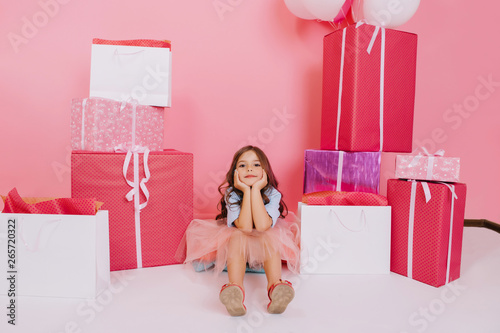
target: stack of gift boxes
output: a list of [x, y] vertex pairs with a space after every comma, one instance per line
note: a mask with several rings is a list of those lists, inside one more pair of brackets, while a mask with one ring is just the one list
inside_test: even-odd
[[[352, 206], [351, 213], [343, 213], [344, 207], [331, 206], [327, 208], [301, 206], [303, 256], [314, 263], [302, 271], [309, 273], [387, 273], [391, 271], [434, 286], [439, 286], [459, 278], [462, 234], [465, 202], [465, 184], [458, 184], [458, 160], [425, 154], [420, 156], [398, 155], [396, 179], [389, 180], [387, 194], [388, 206], [384, 207]], [[412, 153], [412, 138], [415, 86], [417, 39], [415, 34], [358, 23], [336, 31], [324, 37], [321, 149], [305, 151], [304, 194], [322, 191], [348, 191], [372, 193], [375, 197], [379, 192], [381, 152]], [[356, 251], [352, 245], [362, 239]], [[417, 172], [425, 169], [422, 176]]]
[[461, 255], [466, 193], [466, 185], [459, 182], [459, 159], [439, 155], [420, 154], [416, 156], [408, 156], [398, 155], [396, 161], [396, 175], [399, 179], [388, 179], [387, 192], [388, 201], [393, 210], [392, 221], [391, 271], [436, 287], [446, 284], [459, 278], [460, 272]]
[[95, 198], [104, 203], [102, 209], [109, 211], [110, 262], [112, 271], [180, 263], [175, 256], [177, 248], [186, 229], [193, 216], [193, 154], [173, 150], [163, 150], [164, 110], [170, 106], [171, 84], [171, 42], [150, 40], [114, 41], [94, 39], [92, 47], [90, 97], [73, 99], [71, 111], [71, 136], [72, 144], [71, 167], [71, 189], [73, 198]]

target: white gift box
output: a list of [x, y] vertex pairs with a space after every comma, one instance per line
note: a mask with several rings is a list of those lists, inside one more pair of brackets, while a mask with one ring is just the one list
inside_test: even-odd
[[[165, 107], [171, 107], [171, 73], [172, 63], [170, 46], [157, 46], [162, 42], [145, 40], [129, 41], [108, 41], [95, 39], [92, 45], [91, 60], [90, 91], [90, 97], [99, 97], [122, 101], [136, 100], [138, 104]], [[157, 45], [151, 47], [146, 45]]]
[[299, 212], [301, 219], [301, 274], [388, 274], [390, 270], [391, 213], [391, 206], [330, 206], [310, 205], [299, 203]]
[[14, 296], [8, 291], [12, 289], [11, 281], [15, 286], [15, 296], [39, 296], [50, 297], [95, 298], [110, 285], [110, 278], [108, 211], [100, 211], [95, 215], [63, 215], [41, 214], [22, 214], [0, 213], [0, 270], [2, 276], [13, 277], [10, 281], [4, 278], [0, 279], [0, 294]]

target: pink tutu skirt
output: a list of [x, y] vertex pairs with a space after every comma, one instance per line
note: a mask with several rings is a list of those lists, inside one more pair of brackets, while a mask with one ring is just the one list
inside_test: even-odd
[[[261, 270], [264, 262], [274, 253], [278, 252], [282, 260], [286, 261], [289, 271], [299, 273], [299, 256], [300, 252], [299, 245], [299, 224], [279, 218], [274, 227], [270, 228], [263, 232], [258, 231], [254, 229], [251, 233], [245, 233], [234, 227], [228, 227], [226, 219], [216, 220], [211, 219], [207, 220], [195, 219], [189, 225], [178, 249], [178, 257], [185, 258], [184, 263], [192, 263], [199, 267], [206, 269], [213, 267], [216, 274], [224, 270], [231, 255], [239, 255], [241, 252], [252, 270]], [[240, 253], [229, 253], [228, 249], [231, 238], [240, 241]]]

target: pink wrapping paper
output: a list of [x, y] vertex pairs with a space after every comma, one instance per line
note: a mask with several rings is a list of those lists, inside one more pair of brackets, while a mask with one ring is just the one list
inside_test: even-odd
[[460, 158], [435, 156], [427, 156], [397, 155], [396, 160], [396, 178], [412, 179], [438, 181], [451, 182], [459, 182], [460, 162]]
[[136, 46], [147, 47], [152, 47], [171, 48], [171, 45], [170, 41], [164, 40], [137, 39], [138, 40], [109, 40], [94, 38], [93, 40], [93, 44], [116, 45]]
[[134, 104], [126, 103], [103, 98], [72, 99], [71, 124], [71, 140], [72, 150], [85, 150], [107, 152], [112, 152], [118, 145], [123, 145], [125, 149], [129, 149], [134, 145], [144, 146], [154, 151], [161, 151], [163, 147], [164, 115], [165, 108], [140, 105], [135, 106], [136, 117], [135, 122], [135, 132], [133, 131], [134, 125]]
[[49, 200], [38, 201], [37, 198], [28, 198], [31, 200], [35, 200], [35, 203], [28, 203], [19, 195], [16, 188], [13, 188], [4, 199], [4, 207], [1, 213], [32, 214], [53, 214], [76, 215], [95, 215], [100, 205], [92, 198], [57, 198]]
[[[458, 199], [453, 199], [451, 191], [445, 184], [435, 183], [427, 183], [430, 190], [431, 198], [427, 203], [421, 181], [414, 182], [402, 180], [390, 179], [388, 182], [387, 193], [389, 205], [392, 206], [391, 255], [391, 271], [405, 276], [409, 276], [418, 281], [437, 287], [441, 286], [460, 277], [461, 252], [466, 194], [466, 185], [461, 183], [452, 184]], [[416, 183], [413, 228], [409, 227], [411, 223], [411, 195], [412, 183]], [[447, 282], [447, 273], [449, 265], [449, 278]], [[410, 260], [411, 266], [407, 265]], [[413, 237], [409, 237], [413, 233]]]
[[[371, 49], [370, 45], [377, 27], [367, 24], [351, 25], [344, 29], [338, 30], [324, 37], [322, 112], [321, 149], [331, 149], [347, 151], [364, 151], [411, 152], [415, 87], [417, 35], [390, 29], [379, 29]], [[382, 37], [385, 33], [385, 47], [382, 47]]]
[[[142, 257], [142, 267], [149, 267], [181, 263], [180, 259], [175, 258], [176, 251], [188, 225], [193, 217], [193, 154], [172, 150], [167, 150], [160, 152], [150, 152], [148, 160], [148, 165], [151, 176], [145, 184], [149, 192], [149, 199], [146, 206], [140, 212], [140, 238]], [[127, 201], [126, 196], [131, 189], [123, 177], [123, 166], [126, 154], [122, 153], [100, 153], [83, 151], [72, 152], [71, 181], [72, 196], [76, 198], [92, 196], [104, 202], [102, 209], [109, 210], [110, 245], [111, 271], [138, 268], [136, 245], [136, 226], [134, 201]], [[144, 154], [139, 154], [139, 179], [144, 179], [145, 175], [143, 162]], [[128, 169], [127, 179], [134, 179], [132, 164]], [[146, 199], [142, 190], [140, 196], [140, 204], [144, 203]]]
[[349, 191], [375, 193], [379, 194], [380, 170], [380, 166], [381, 152], [357, 152], [351, 153], [338, 151], [318, 150], [305, 150], [304, 181], [303, 193], [307, 193], [323, 191]]
[[371, 193], [359, 192], [347, 192], [325, 191], [320, 192], [315, 192], [302, 195], [302, 202], [309, 205], [318, 205], [351, 206], [387, 206], [388, 202], [387, 198], [381, 195]]

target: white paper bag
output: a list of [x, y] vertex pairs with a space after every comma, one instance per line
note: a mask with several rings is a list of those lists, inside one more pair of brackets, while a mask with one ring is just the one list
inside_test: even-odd
[[120, 41], [108, 41], [94, 38], [91, 57], [90, 97], [99, 97], [122, 101], [128, 101], [137, 100], [138, 104], [165, 107], [171, 107], [171, 50], [169, 42], [146, 40]]
[[388, 274], [390, 270], [391, 206], [328, 206], [308, 205], [299, 203], [299, 208], [301, 219], [301, 274]]
[[[0, 213], [0, 271], [3, 277], [8, 272], [15, 272], [15, 296], [24, 296], [69, 297], [76, 298], [95, 298], [110, 285], [109, 236], [108, 211], [99, 211], [95, 216], [84, 215], [20, 214]], [[7, 294], [10, 287], [10, 281], [2, 277], [0, 281], [0, 294]], [[7, 249], [11, 248], [15, 244], [15, 262], [9, 261]], [[15, 243], [12, 242], [14, 231], [13, 225], [15, 225]]]

